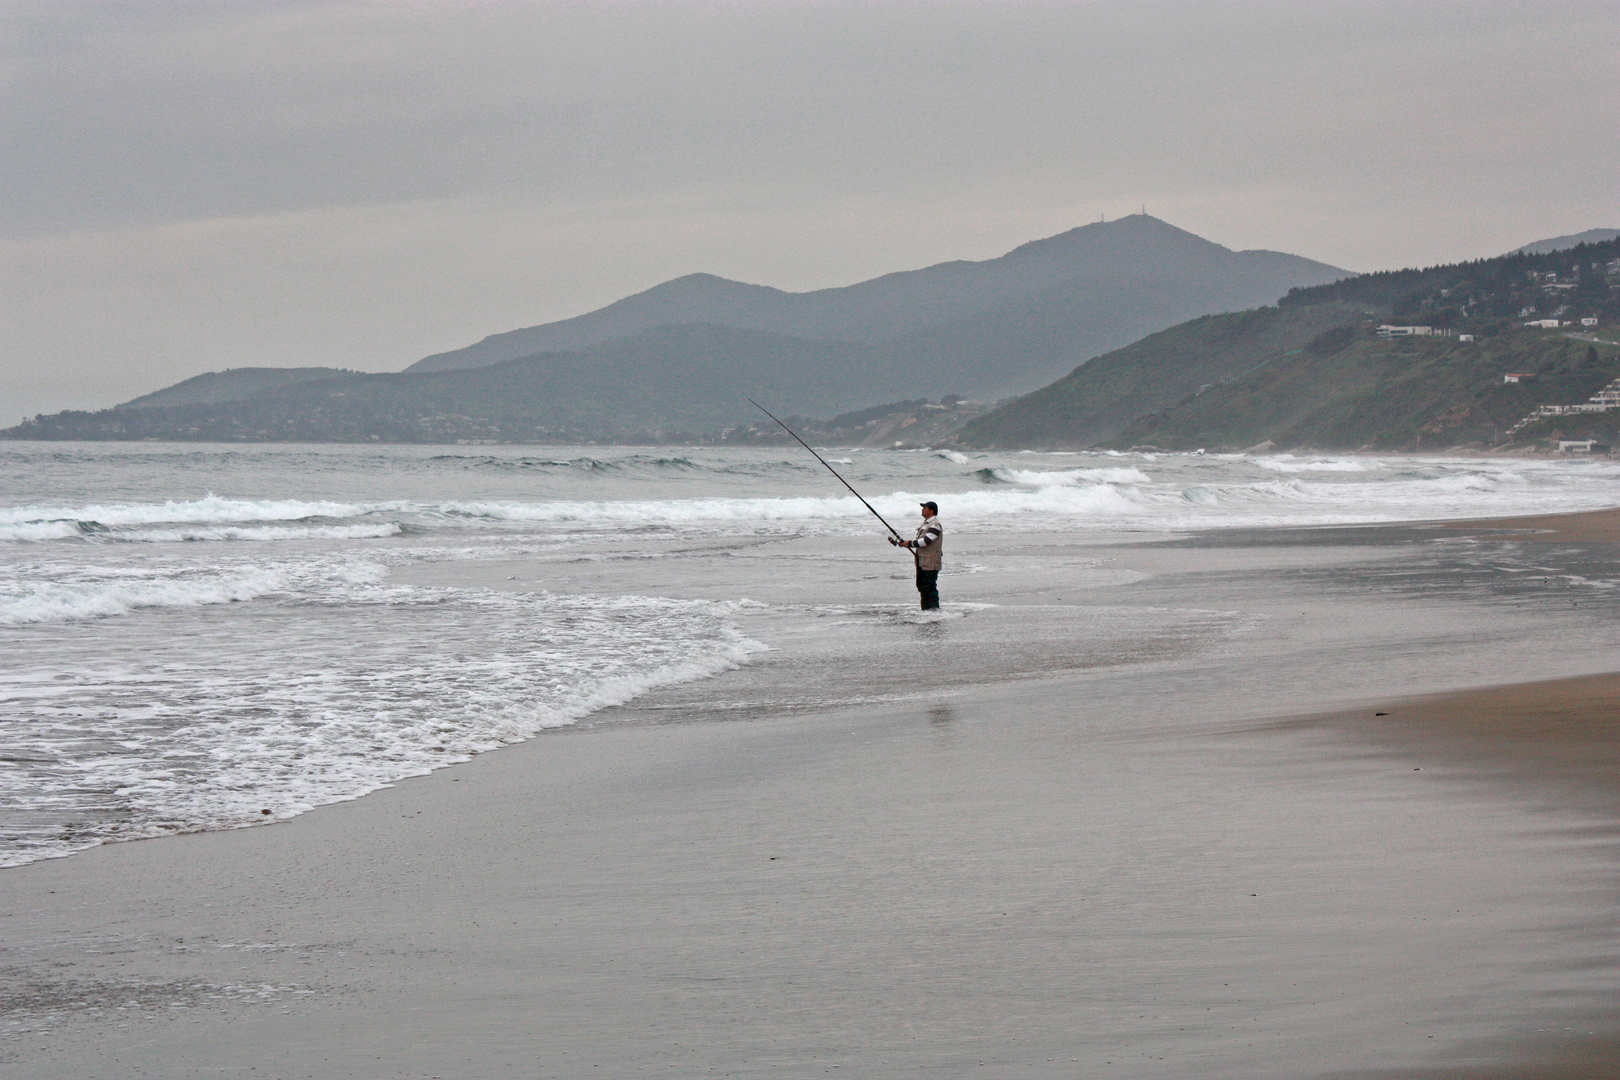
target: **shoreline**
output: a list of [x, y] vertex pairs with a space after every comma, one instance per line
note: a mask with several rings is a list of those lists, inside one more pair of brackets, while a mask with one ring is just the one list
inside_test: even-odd
[[1620, 541], [1620, 507], [1603, 510], [1557, 514], [1483, 519], [1445, 523], [1442, 527], [1461, 532], [1506, 534], [1496, 538], [1523, 540], [1534, 542], [1609, 543]]
[[[547, 449], [562, 446], [637, 449], [731, 449], [796, 448], [791, 439], [778, 442], [694, 442], [690, 440], [634, 442], [519, 442], [470, 440], [383, 442], [366, 439], [305, 441], [243, 439], [227, 441], [189, 438], [63, 438], [9, 434], [0, 430], [0, 442], [144, 445], [168, 445], [286, 447], [331, 446], [354, 447], [492, 447]], [[1286, 456], [1350, 456], [1380, 459], [1424, 459], [1447, 458], [1535, 460], [1566, 460], [1574, 456], [1551, 450], [1452, 447], [1433, 450], [1372, 450], [1359, 447], [1333, 448], [1298, 446], [1250, 454], [1243, 450], [1231, 451], [1231, 456], [1247, 457]], [[890, 450], [907, 453], [948, 450], [970, 453], [1097, 454], [1133, 451], [1108, 451], [1096, 446], [997, 447], [962, 444], [949, 439], [930, 443], [824, 444], [824, 450], [870, 452]], [[1160, 455], [1192, 455], [1199, 451], [1157, 449], [1139, 452]]]
[[[1433, 1065], [1425, 1032], [1387, 1037], [1400, 1071], [1315, 1068], [1313, 1054], [1333, 1042], [1342, 1063], [1357, 1047], [1326, 982], [1307, 1001], [1279, 986], [1320, 976], [1317, 949], [1369, 980], [1406, 970], [1401, 920], [1434, 919], [1435, 963], [1507, 936], [1539, 910], [1505, 907], [1495, 936], [1447, 919], [1454, 893], [1442, 890], [1414, 912], [1383, 912], [1362, 878], [1383, 859], [1384, 804], [1421, 807], [1436, 815], [1432, 851], [1389, 855], [1423, 881], [1428, 860], [1474, 843], [1456, 881], [1491, 885], [1516, 857], [1552, 859], [1521, 832], [1542, 815], [1575, 815], [1612, 870], [1620, 674], [1595, 674], [1394, 698], [1390, 706], [1322, 683], [1311, 715], [1233, 702], [1198, 729], [1175, 719], [1153, 734], [1120, 725], [1118, 687], [1183, 671], [1156, 660], [1142, 668], [1056, 670], [1042, 679], [735, 722], [636, 723], [637, 703], [617, 711], [627, 722], [565, 728], [280, 824], [111, 845], [0, 872], [0, 964], [12, 985], [3, 1009], [28, 1029], [0, 1044], [8, 1077], [151, 1074], [361, 1077], [626, 1075], [654, 1067], [674, 1075], [820, 1075], [835, 1064], [871, 1075], [986, 1075], [1051, 1077], [1102, 1072], [1128, 1052], [1143, 1076], [1612, 1077], [1614, 1015], [1590, 1016], [1595, 1042], [1538, 1043], [1532, 1031], [1490, 1033], [1459, 1023], [1455, 1060], [1489, 1065]], [[1129, 847], [1130, 832], [1161, 818], [1220, 852], [1230, 830], [1252, 830], [1274, 866], [1212, 863], [1195, 895], [1159, 894], [1156, 845]], [[1176, 1053], [1160, 1025], [1121, 1015], [1090, 986], [1105, 969], [1133, 992], [1164, 997], [1168, 1028], [1212, 1010], [1209, 1058], [1156, 1072], [1143, 1055]], [[1449, 523], [1484, 538], [1608, 542], [1620, 509], [1587, 514]], [[1201, 795], [1114, 825], [1107, 814], [1160, 795], [1129, 786], [1134, 771], [1164, 769]], [[1345, 859], [1307, 870], [1319, 853], [1297, 843], [1295, 814], [1344, 833]], [[1200, 682], [1242, 667], [1243, 653], [1190, 667], [1181, 697], [1197, 704]], [[1264, 1038], [1274, 1051], [1269, 1070], [1250, 1067], [1229, 1040]], [[1392, 985], [1421, 1016], [1447, 974], [1428, 969], [1428, 989]], [[1201, 927], [1192, 937], [1140, 937], [1142, 905], [1166, 926]], [[1126, 844], [1100, 879], [1073, 855]], [[1260, 555], [1231, 536], [1233, 580]], [[1445, 818], [1452, 805], [1486, 807], [1481, 822]], [[1367, 526], [1405, 543], [1420, 525]], [[1414, 753], [1438, 786], [1412, 789]], [[1271, 809], [1251, 822], [1250, 794]], [[712, 700], [719, 681], [688, 688]]]

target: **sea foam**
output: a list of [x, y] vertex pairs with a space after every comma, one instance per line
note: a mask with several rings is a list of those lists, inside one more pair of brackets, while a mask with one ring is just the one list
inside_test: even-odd
[[95, 521], [107, 526], [179, 523], [223, 523], [303, 520], [311, 518], [346, 518], [377, 511], [403, 508], [406, 504], [398, 502], [363, 504], [323, 500], [315, 501], [276, 499], [233, 499], [211, 495], [197, 500], [166, 500], [159, 502], [126, 502], [77, 506], [16, 506], [0, 508], [0, 525], [14, 525], [57, 520]]
[[[132, 623], [111, 623], [101, 637], [57, 658], [53, 679], [40, 680], [25, 672], [0, 673], [0, 691], [13, 705], [0, 727], [6, 745], [35, 747], [26, 767], [0, 774], [0, 802], [42, 816], [73, 812], [83, 791], [113, 793], [116, 814], [84, 817], [66, 834], [39, 835], [0, 852], [0, 866], [29, 861], [108, 841], [261, 823], [348, 799], [632, 700], [650, 689], [714, 675], [744, 662], [764, 646], [742, 635], [731, 620], [747, 604], [631, 596], [602, 597], [403, 587], [361, 576], [346, 586], [330, 575], [322, 591], [285, 590], [277, 605], [254, 607], [211, 630], [208, 650]], [[109, 666], [102, 655], [139, 657]]]
[[1359, 458], [1332, 458], [1296, 459], [1291, 456], [1253, 458], [1253, 464], [1263, 469], [1281, 473], [1336, 472], [1353, 473], [1379, 471], [1383, 466], [1377, 459]]
[[1139, 469], [1128, 467], [1109, 467], [1105, 468], [1085, 468], [1049, 471], [1006, 468], [994, 468], [988, 471], [997, 479], [1008, 482], [1038, 487], [1075, 486], [1104, 483], [1109, 484], [1147, 484], [1152, 482], [1151, 478]]
[[0, 625], [13, 626], [33, 623], [70, 621], [127, 615], [138, 609], [192, 607], [246, 601], [271, 593], [284, 586], [285, 578], [277, 569], [245, 569], [227, 573], [183, 572], [152, 580], [129, 580], [119, 577], [108, 580], [70, 581], [0, 582]]

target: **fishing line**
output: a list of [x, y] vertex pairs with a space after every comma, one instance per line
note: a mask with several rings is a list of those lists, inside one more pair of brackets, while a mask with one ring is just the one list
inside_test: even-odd
[[819, 454], [795, 432], [756, 401], [750, 398], [748, 400], [779, 425], [822, 464], [881, 522], [898, 541], [904, 543], [905, 539], [872, 507], [870, 503]]

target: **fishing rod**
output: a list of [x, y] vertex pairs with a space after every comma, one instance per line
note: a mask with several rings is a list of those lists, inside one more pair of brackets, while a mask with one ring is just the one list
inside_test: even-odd
[[828, 469], [889, 531], [897, 541], [905, 542], [903, 537], [840, 474], [806, 442], [782, 421], [750, 397], [748, 400], [784, 429], [792, 437]]

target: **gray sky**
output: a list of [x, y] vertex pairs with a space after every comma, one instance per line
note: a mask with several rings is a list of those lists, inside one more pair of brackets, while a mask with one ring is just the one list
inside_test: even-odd
[[106, 406], [203, 371], [239, 366], [328, 365], [387, 371], [493, 333], [577, 314], [680, 274], [699, 270], [800, 291], [955, 258], [991, 258], [1024, 241], [1139, 208], [1232, 248], [1272, 247], [1361, 271], [1492, 255], [1542, 237], [1620, 224], [1620, 11], [1611, 0], [1584, 3], [1291, 0], [1287, 2], [1040, 2], [198, 3], [0, 2], [0, 426], [39, 411]]

